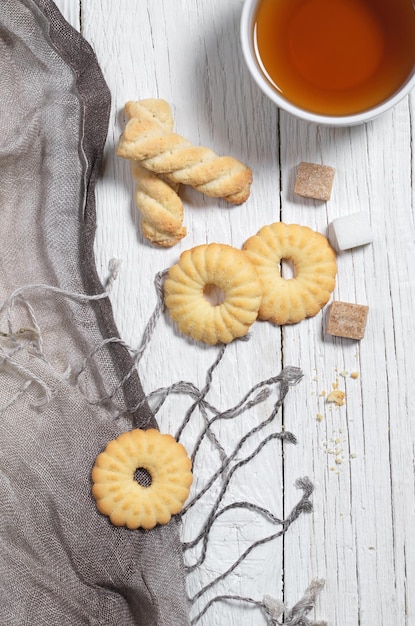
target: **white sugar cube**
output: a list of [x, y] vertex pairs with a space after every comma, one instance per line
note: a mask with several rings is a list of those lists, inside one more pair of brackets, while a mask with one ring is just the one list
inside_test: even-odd
[[367, 214], [364, 210], [356, 213], [334, 219], [329, 225], [327, 234], [330, 242], [333, 248], [338, 251], [346, 250], [371, 243], [373, 240], [373, 235]]

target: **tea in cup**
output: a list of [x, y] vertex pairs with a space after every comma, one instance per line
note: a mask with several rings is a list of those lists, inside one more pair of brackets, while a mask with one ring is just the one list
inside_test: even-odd
[[333, 125], [352, 125], [372, 119], [393, 106], [406, 95], [415, 84], [415, 9], [412, 0], [245, 0], [241, 22], [241, 39], [244, 56], [249, 70], [260, 87], [277, 105], [306, 120]]

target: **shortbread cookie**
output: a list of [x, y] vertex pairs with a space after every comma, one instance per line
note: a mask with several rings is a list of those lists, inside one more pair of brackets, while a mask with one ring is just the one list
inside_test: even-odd
[[[278, 222], [264, 227], [255, 235], [246, 241], [243, 248], [256, 267], [262, 285], [263, 295], [259, 311], [259, 318], [279, 325], [296, 323], [319, 312], [327, 302], [334, 288], [337, 269], [335, 253], [324, 236], [308, 227]], [[281, 260], [292, 262], [295, 277], [286, 279], [281, 276]]]
[[[186, 235], [186, 229], [183, 225], [184, 213], [183, 205], [178, 193], [179, 185], [154, 174], [140, 165], [137, 161], [130, 160], [131, 170], [135, 184], [135, 200], [136, 206], [142, 218], [142, 235], [153, 244], [162, 247], [172, 247]], [[138, 102], [130, 101], [126, 103], [124, 110], [128, 118], [156, 121], [165, 132], [171, 132], [173, 128], [173, 118], [168, 103], [160, 99], [149, 99]]]
[[[228, 245], [212, 243], [195, 247], [182, 253], [179, 262], [170, 269], [165, 284], [165, 302], [171, 317], [177, 324], [180, 331], [196, 340], [209, 344], [228, 343], [234, 339], [245, 335], [257, 317], [262, 295], [261, 285], [255, 268], [245, 253]], [[222, 296], [221, 302], [215, 305], [210, 302], [207, 296], [212, 287], [218, 289]]]
[[[93, 485], [92, 490], [98, 509], [102, 514], [107, 515], [114, 526], [125, 526], [131, 529], [143, 528], [148, 530], [159, 524], [167, 524], [173, 515], [179, 513], [188, 497], [192, 481], [191, 462], [184, 447], [168, 434], [162, 434], [156, 429], [143, 430], [135, 429], [124, 433], [108, 443], [106, 450], [97, 456], [92, 472]], [[140, 469], [146, 476], [146, 482], [137, 478], [137, 473]]]
[[128, 109], [131, 118], [128, 122], [120, 138], [117, 149], [118, 156], [139, 161], [142, 166], [156, 174], [163, 174], [172, 182], [186, 184], [209, 196], [225, 198], [230, 203], [239, 204], [244, 202], [249, 197], [252, 180], [252, 173], [250, 169], [238, 160], [227, 156], [219, 156], [209, 148], [195, 146], [189, 141], [181, 136], [166, 129], [168, 125], [159, 123], [156, 114], [152, 117], [148, 115], [148, 108], [144, 115], [140, 115], [139, 102], [134, 107], [130, 105]]

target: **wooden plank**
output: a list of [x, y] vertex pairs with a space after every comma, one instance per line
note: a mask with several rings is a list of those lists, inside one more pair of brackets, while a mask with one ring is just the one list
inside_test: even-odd
[[[255, 89], [239, 59], [239, 23], [240, 3], [224, 3], [217, 0], [192, 2], [137, 2], [129, 0], [119, 4], [83, 0], [83, 32], [95, 49], [113, 96], [112, 116], [106, 152], [106, 167], [103, 179], [97, 190], [98, 221], [97, 258], [101, 275], [106, 275], [109, 258], [116, 257], [122, 261], [119, 277], [113, 288], [112, 300], [121, 336], [132, 346], [137, 347], [156, 302], [153, 284], [155, 274], [177, 260], [181, 250], [206, 242], [224, 242], [238, 247], [262, 225], [279, 217], [278, 113]], [[172, 250], [153, 249], [142, 240], [138, 218], [133, 203], [133, 191], [128, 164], [115, 157], [115, 147], [123, 125], [122, 108], [126, 100], [161, 96], [171, 104], [177, 131], [198, 145], [207, 145], [220, 154], [229, 154], [249, 163], [254, 171], [255, 182], [251, 198], [245, 205], [235, 208], [187, 189], [182, 192], [188, 236]], [[281, 366], [281, 332], [269, 325], [258, 323], [253, 327], [251, 341], [235, 343], [228, 347], [214, 377], [208, 399], [221, 410], [231, 407], [255, 384], [279, 373]], [[139, 368], [146, 393], [179, 380], [190, 381], [199, 388], [204, 387], [207, 370], [216, 358], [219, 349], [196, 345], [177, 335], [167, 318], [163, 317], [158, 324], [151, 344]], [[275, 526], [264, 518], [247, 511], [234, 510], [221, 517], [212, 530], [206, 562], [187, 580], [191, 597], [233, 563], [252, 542], [275, 531]], [[276, 441], [266, 447], [251, 466], [241, 468], [233, 478], [225, 502], [247, 500], [268, 507], [278, 516], [282, 515], [283, 491], [281, 445]], [[234, 593], [261, 599], [265, 593], [281, 595], [282, 542], [275, 541], [257, 550], [225, 581], [204, 594], [192, 614], [201, 609], [209, 598], [219, 593]], [[234, 420], [218, 422], [215, 432], [228, 454], [242, 436], [270, 412], [270, 402]], [[261, 618], [257, 610], [226, 603], [213, 606], [199, 624], [257, 624]], [[161, 430], [175, 433], [191, 401], [183, 397], [170, 400], [158, 415]], [[195, 492], [199, 489], [218, 466], [219, 458], [211, 444], [205, 444], [195, 467]], [[217, 488], [185, 517], [183, 538], [188, 541], [198, 532], [217, 493]], [[191, 449], [201, 427], [201, 417], [197, 412], [184, 432], [183, 442]], [[238, 455], [239, 461], [258, 445], [264, 435], [257, 435]], [[273, 429], [280, 430], [280, 415]]]
[[[295, 431], [302, 432], [306, 453], [298, 457], [298, 450], [286, 452], [284, 469], [288, 475], [301, 462], [316, 483], [315, 510], [311, 520], [302, 520], [304, 534], [299, 546], [296, 536], [287, 535], [285, 545], [285, 583], [290, 590], [300, 578], [304, 586], [313, 574], [326, 577], [327, 585], [320, 607], [331, 623], [348, 625], [363, 624], [411, 623], [414, 608], [409, 605], [406, 570], [413, 566], [414, 548], [408, 521], [414, 518], [413, 471], [413, 427], [410, 406], [411, 368], [407, 362], [408, 339], [413, 347], [410, 315], [414, 296], [410, 270], [414, 262], [411, 176], [410, 111], [406, 100], [394, 111], [366, 126], [347, 130], [326, 129], [304, 124], [284, 115], [281, 127], [283, 175], [288, 190], [292, 188], [292, 168], [302, 159], [334, 165], [337, 171], [333, 196], [327, 204], [318, 206], [293, 198], [288, 191], [283, 209], [284, 220], [306, 222], [321, 231], [333, 218], [361, 210], [368, 210], [374, 234], [374, 244], [338, 255], [338, 276], [335, 299], [370, 305], [366, 336], [360, 343], [327, 337], [324, 316], [284, 330], [284, 356], [291, 362], [301, 346], [301, 355], [308, 364], [307, 384], [286, 402], [286, 412], [298, 427], [286, 424]], [[347, 401], [343, 407], [328, 405], [320, 394], [337, 382], [346, 391]], [[358, 380], [351, 379], [349, 373], [354, 370], [360, 374]], [[317, 412], [325, 415], [322, 423], [316, 420]]]
[[79, 31], [81, 30], [81, 0], [55, 0], [56, 5], [66, 20], [75, 28]]

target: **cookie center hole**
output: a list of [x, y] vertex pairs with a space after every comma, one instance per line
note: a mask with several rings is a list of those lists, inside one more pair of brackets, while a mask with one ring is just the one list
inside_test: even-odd
[[152, 479], [151, 474], [144, 468], [140, 467], [136, 469], [134, 474], [134, 478], [141, 486], [145, 487], [149, 487], [152, 483]]
[[289, 259], [281, 259], [280, 266], [280, 272], [282, 277], [287, 280], [294, 279], [296, 275], [295, 267], [293, 262]]
[[217, 306], [221, 304], [225, 301], [225, 293], [221, 288], [214, 284], [206, 284], [203, 290], [203, 294], [206, 300], [213, 306]]

